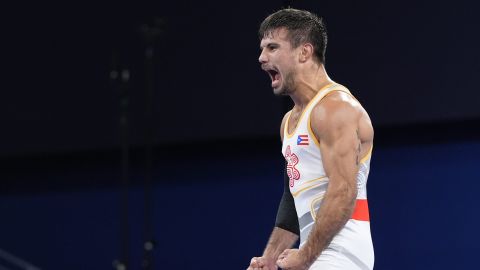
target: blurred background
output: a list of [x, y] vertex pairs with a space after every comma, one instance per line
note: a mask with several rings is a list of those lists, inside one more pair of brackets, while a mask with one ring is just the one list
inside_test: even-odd
[[281, 118], [291, 105], [290, 100], [273, 96], [268, 76], [258, 65], [259, 47], [258, 26], [266, 16], [282, 7], [290, 6], [315, 12], [324, 18], [329, 32], [326, 67], [331, 78], [349, 88], [369, 112], [375, 128], [375, 144], [368, 187], [372, 235], [376, 254], [375, 269], [476, 269], [480, 223], [477, 193], [480, 186], [480, 90], [476, 82], [480, 76], [479, 3], [468, 1], [445, 2], [432, 0], [418, 1], [190, 1], [178, 0], [126, 4], [108, 1], [91, 4], [83, 2], [11, 4], [5, 11], [2, 35], [2, 63], [4, 67], [1, 92], [0, 173], [0, 269], [246, 269], [251, 257], [261, 254], [274, 223], [278, 202], [283, 191], [283, 167], [279, 129]]

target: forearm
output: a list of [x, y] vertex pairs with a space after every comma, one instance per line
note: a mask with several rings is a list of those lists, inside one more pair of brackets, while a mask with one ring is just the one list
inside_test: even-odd
[[285, 164], [284, 181], [284, 192], [280, 201], [278, 209], [275, 223], [275, 227], [277, 227], [289, 231], [294, 234], [299, 235], [299, 228], [297, 212], [296, 211], [294, 199], [290, 191], [289, 184], [289, 180], [288, 176], [286, 172], [286, 166]]
[[278, 257], [284, 250], [292, 247], [298, 239], [298, 235], [291, 232], [287, 230], [281, 228], [275, 227], [274, 228], [268, 242], [263, 254], [263, 257], [271, 258], [272, 259], [277, 260]]
[[345, 225], [352, 215], [355, 204], [356, 194], [356, 190], [350, 190], [346, 185], [341, 189], [327, 191], [325, 198], [324, 198], [321, 206], [317, 213], [315, 223], [305, 244], [300, 250], [301, 256], [305, 258], [306, 263], [309, 265], [314, 262], [321, 253], [330, 243], [334, 237]]

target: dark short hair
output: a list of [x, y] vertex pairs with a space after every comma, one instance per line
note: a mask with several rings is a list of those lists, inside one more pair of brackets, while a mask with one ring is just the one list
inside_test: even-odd
[[261, 24], [259, 30], [259, 38], [262, 39], [267, 36], [272, 34], [272, 32], [280, 28], [285, 28], [288, 32], [288, 38], [293, 48], [296, 48], [302, 44], [307, 43], [311, 43], [314, 48], [314, 55], [320, 63], [325, 63], [325, 54], [327, 42], [327, 31], [322, 18], [308, 11], [288, 8], [280, 10], [268, 16]]

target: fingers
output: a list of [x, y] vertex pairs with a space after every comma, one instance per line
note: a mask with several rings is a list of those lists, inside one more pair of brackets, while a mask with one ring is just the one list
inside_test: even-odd
[[290, 251], [292, 250], [289, 249], [284, 250], [280, 255], [279, 254], [278, 260], [282, 260], [286, 257], [287, 257]]
[[281, 259], [277, 260], [276, 265], [277, 263], [277, 266], [283, 269], [288, 269], [288, 267], [289, 265], [287, 260], [279, 260]]
[[286, 259], [291, 251], [291, 249], [287, 249], [283, 251], [278, 258], [278, 260], [276, 262], [277, 266], [281, 268], [286, 268], [286, 267], [288, 264]]
[[264, 257], [253, 257], [247, 270], [276, 270], [278, 269], [275, 263], [275, 260]]
[[264, 265], [263, 259], [260, 257], [254, 257], [251, 259], [250, 266], [246, 269], [249, 270], [261, 270]]
[[253, 259], [252, 257], [249, 267], [248, 266], [247, 270], [255, 270], [255, 268], [258, 268], [257, 263], [257, 261], [255, 257]]

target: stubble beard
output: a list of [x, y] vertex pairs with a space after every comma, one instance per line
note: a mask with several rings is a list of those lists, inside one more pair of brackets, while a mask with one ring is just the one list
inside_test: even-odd
[[295, 75], [294, 71], [289, 71], [285, 76], [285, 78], [282, 85], [280, 89], [276, 90], [274, 90], [274, 94], [277, 96], [287, 96], [294, 92], [295, 87], [295, 83], [294, 76]]

